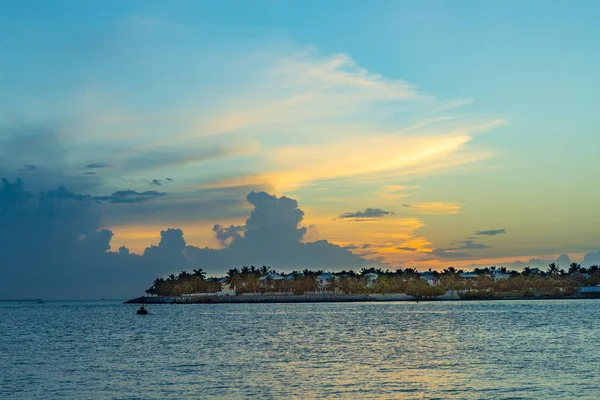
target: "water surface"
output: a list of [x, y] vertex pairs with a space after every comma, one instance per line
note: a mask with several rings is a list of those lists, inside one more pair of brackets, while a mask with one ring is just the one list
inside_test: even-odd
[[594, 300], [379, 303], [153, 305], [148, 316], [135, 315], [136, 305], [124, 305], [119, 302], [0, 302], [0, 399], [186, 399], [209, 398], [234, 399], [256, 398], [431, 399], [597, 399], [600, 395], [600, 301]]

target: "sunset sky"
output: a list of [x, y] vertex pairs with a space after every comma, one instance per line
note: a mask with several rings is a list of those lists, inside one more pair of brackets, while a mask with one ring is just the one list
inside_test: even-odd
[[[600, 87], [600, 3], [593, 1], [560, 2], [538, 1], [96, 1], [55, 1], [10, 1], [2, 5], [0, 47], [0, 176], [12, 182], [21, 177], [26, 189], [35, 194], [65, 186], [71, 192], [98, 198], [99, 227], [112, 230], [111, 252], [124, 245], [138, 255], [160, 240], [161, 230], [180, 227], [188, 245], [218, 249], [228, 246], [228, 240], [218, 240], [215, 225], [240, 227], [240, 236], [253, 207], [245, 198], [252, 191], [295, 199], [305, 216], [299, 227], [306, 227], [302, 242], [324, 240], [343, 247], [376, 266], [434, 268], [555, 260], [562, 254], [581, 262], [586, 254], [600, 254], [600, 185], [600, 115], [597, 98]], [[112, 202], [108, 196], [130, 189], [133, 201]]]

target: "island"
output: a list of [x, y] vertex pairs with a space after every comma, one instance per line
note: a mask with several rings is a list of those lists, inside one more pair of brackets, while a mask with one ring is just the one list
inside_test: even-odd
[[399, 269], [393, 271], [374, 268], [363, 268], [360, 272], [351, 271], [329, 272], [308, 270], [280, 273], [266, 266], [259, 267], [249, 266], [230, 269], [224, 277], [206, 277], [206, 273], [200, 268], [191, 272], [183, 271], [176, 275], [172, 274], [166, 278], [156, 278], [144, 296], [129, 300], [125, 303], [143, 303], [150, 304], [171, 303], [175, 304], [194, 303], [254, 303], [277, 302], [328, 302], [424, 300], [472, 300], [600, 298], [600, 268], [595, 265], [586, 269], [573, 262], [565, 272], [558, 264], [550, 263], [546, 271], [527, 267], [520, 272], [501, 267], [476, 268], [471, 271], [458, 270], [452, 266], [440, 272], [431, 270], [420, 272], [413, 268]]

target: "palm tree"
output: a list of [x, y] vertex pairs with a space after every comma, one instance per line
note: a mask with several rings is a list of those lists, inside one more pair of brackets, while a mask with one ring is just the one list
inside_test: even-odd
[[199, 269], [194, 269], [193, 272], [193, 276], [200, 278], [201, 281], [204, 281], [206, 277], [206, 273], [201, 268]]
[[183, 280], [189, 277], [191, 275], [186, 271], [181, 271], [178, 276], [179, 281], [180, 280]]
[[261, 274], [262, 275], [268, 275], [270, 271], [270, 267], [264, 265], [259, 269]]
[[226, 277], [226, 281], [232, 289], [236, 290], [237, 291], [241, 289], [243, 287], [242, 282], [242, 277], [239, 270], [237, 268], [233, 268], [228, 271]]
[[581, 265], [575, 262], [574, 262], [570, 264], [569, 268], [568, 273], [571, 274], [578, 272], [581, 270]]
[[559, 265], [557, 265], [557, 264], [553, 262], [549, 264], [549, 268], [548, 273], [549, 275], [554, 276], [558, 275], [560, 272]]
[[453, 267], [451, 266], [442, 271], [442, 275], [447, 276], [452, 276], [457, 274], [457, 270]]

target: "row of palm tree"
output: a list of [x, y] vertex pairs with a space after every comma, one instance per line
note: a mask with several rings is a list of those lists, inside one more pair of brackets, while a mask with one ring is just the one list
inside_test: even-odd
[[179, 296], [183, 294], [200, 293], [212, 293], [220, 291], [222, 286], [218, 278], [206, 278], [206, 273], [201, 269], [194, 269], [191, 273], [186, 271], [182, 271], [177, 275], [171, 274], [166, 278], [156, 278], [150, 288], [146, 290], [147, 295], [166, 296]]
[[[351, 270], [332, 273], [325, 286], [321, 287], [317, 277], [325, 272], [309, 270], [297, 271], [287, 274], [278, 272], [267, 266], [258, 267], [248, 266], [228, 270], [224, 278], [207, 278], [202, 268], [191, 272], [181, 271], [176, 277], [173, 273], [165, 279], [157, 278], [146, 292], [150, 295], [165, 296], [176, 296], [193, 293], [213, 293], [221, 291], [223, 282], [238, 293], [292, 292], [298, 294], [321, 290], [342, 292], [346, 294], [389, 293], [405, 293], [418, 298], [432, 298], [443, 294], [447, 291], [457, 292], [464, 298], [480, 298], [498, 296], [517, 296], [521, 297], [540, 296], [551, 296], [555, 297], [571, 295], [581, 286], [591, 286], [600, 284], [600, 269], [597, 265], [586, 269], [573, 262], [565, 272], [558, 264], [550, 263], [546, 272], [526, 267], [522, 272], [510, 271], [505, 267], [476, 268], [472, 271], [477, 275], [466, 279], [462, 274], [466, 271], [450, 267], [439, 272], [431, 270], [419, 273], [415, 268], [397, 269], [393, 271], [376, 268], [364, 268], [357, 272]], [[493, 276], [498, 273], [509, 279], [494, 280]], [[378, 279], [372, 280], [370, 274], [377, 274]], [[431, 281], [432, 285], [420, 277], [425, 277]], [[289, 279], [271, 279], [278, 276]]]

